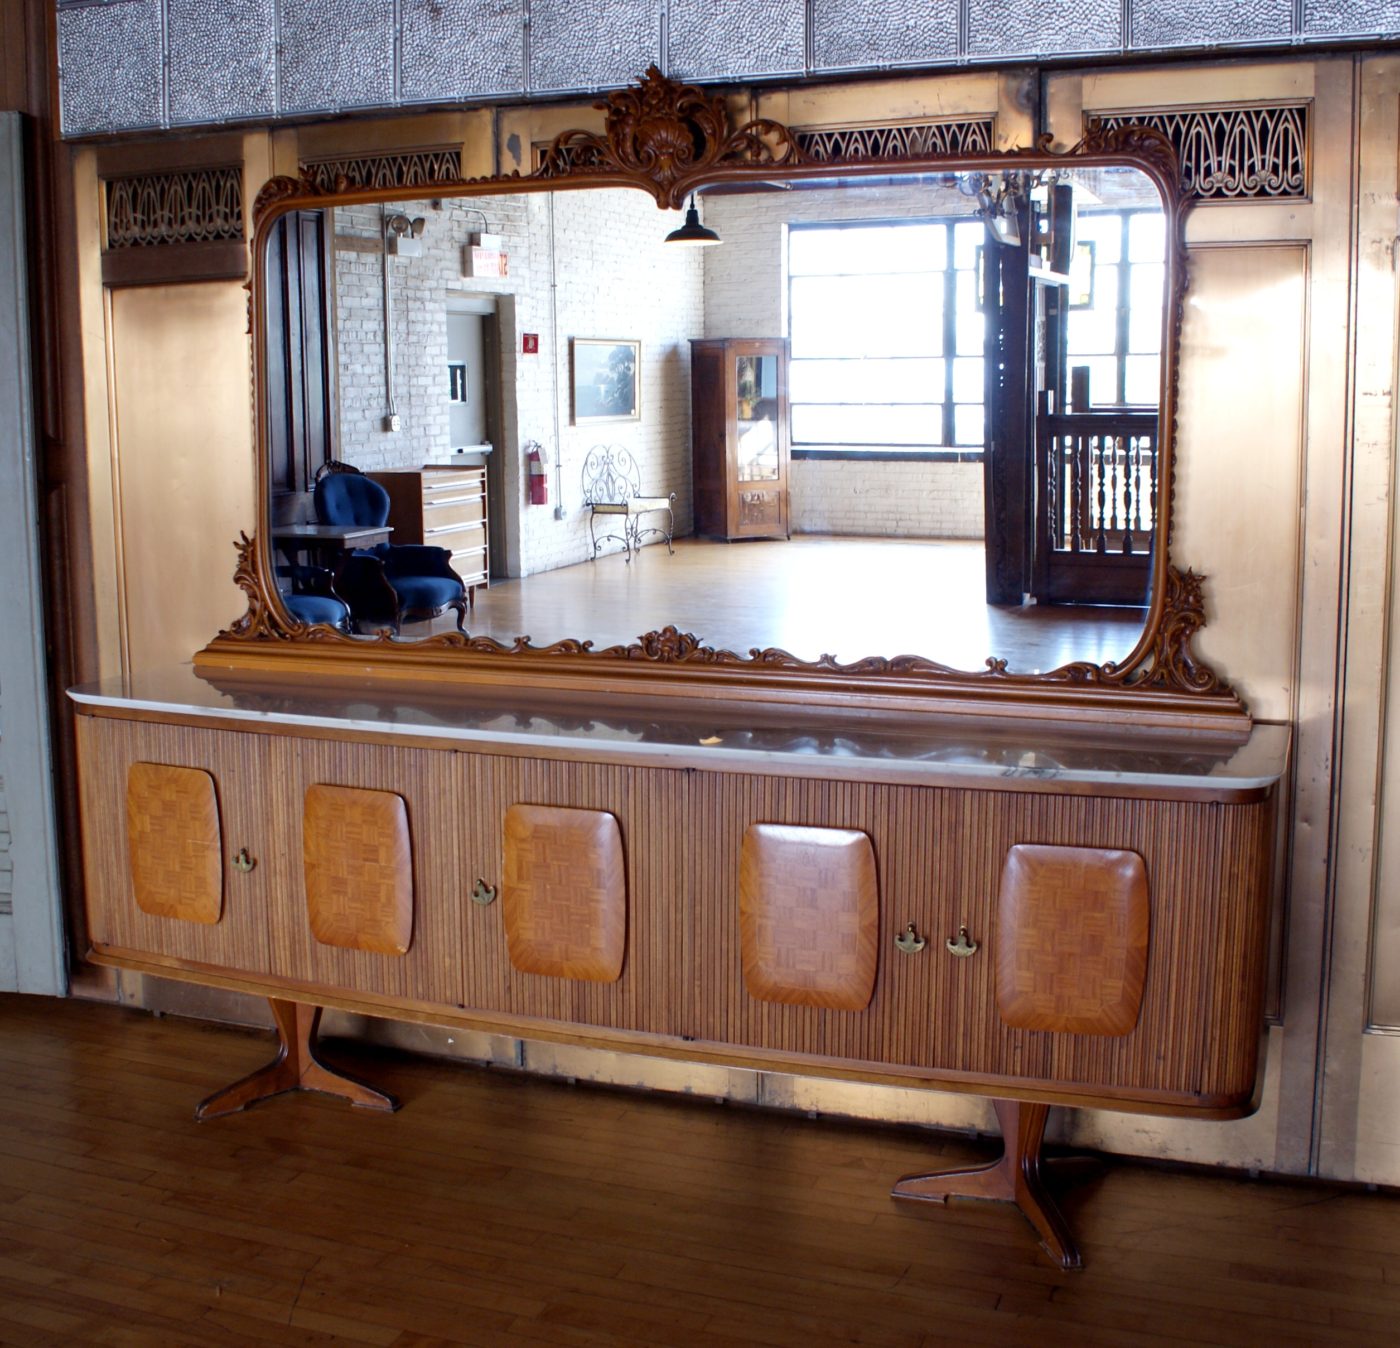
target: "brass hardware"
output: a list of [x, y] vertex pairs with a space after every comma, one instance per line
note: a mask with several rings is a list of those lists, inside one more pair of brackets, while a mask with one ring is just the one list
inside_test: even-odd
[[233, 867], [240, 872], [247, 873], [252, 871], [257, 865], [256, 859], [251, 858], [246, 848], [241, 848], [232, 861]]
[[969, 937], [968, 928], [964, 925], [960, 925], [957, 938], [947, 940], [945, 944], [950, 953], [959, 958], [967, 958], [974, 954], [979, 948], [979, 943]]
[[895, 944], [900, 951], [907, 954], [917, 954], [925, 948], [927, 942], [917, 934], [915, 924], [911, 922], [906, 928], [904, 932], [895, 938]]
[[484, 879], [479, 877], [471, 894], [472, 901], [479, 905], [484, 906], [491, 904], [497, 896], [496, 888], [487, 885]]

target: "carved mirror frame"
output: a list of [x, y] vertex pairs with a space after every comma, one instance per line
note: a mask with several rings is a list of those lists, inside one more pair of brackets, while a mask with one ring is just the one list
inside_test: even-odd
[[[921, 656], [870, 657], [843, 664], [828, 654], [807, 662], [781, 649], [718, 650], [671, 626], [641, 635], [632, 644], [601, 647], [573, 637], [539, 647], [523, 636], [510, 644], [453, 631], [410, 642], [389, 636], [355, 637], [295, 619], [280, 602], [266, 529], [240, 539], [235, 581], [248, 597], [248, 612], [195, 657], [198, 668], [380, 676], [465, 684], [527, 686], [642, 696], [677, 693], [695, 699], [743, 700], [841, 710], [882, 709], [1124, 724], [1243, 738], [1249, 715], [1235, 691], [1191, 652], [1192, 637], [1205, 624], [1202, 577], [1173, 565], [1170, 557], [1179, 348], [1185, 285], [1184, 215], [1189, 205], [1171, 143], [1150, 127], [1093, 128], [1072, 150], [1055, 152], [1047, 135], [1033, 148], [938, 156], [820, 160], [808, 155], [788, 127], [766, 118], [733, 127], [724, 97], [671, 81], [653, 67], [638, 83], [595, 105], [607, 115], [604, 134], [577, 129], [557, 136], [533, 173], [430, 183], [434, 197], [585, 188], [642, 188], [663, 208], [679, 209], [696, 187], [787, 178], [848, 178], [904, 172], [998, 172], [1036, 168], [1132, 167], [1146, 174], [1160, 191], [1167, 224], [1162, 390], [1159, 411], [1161, 469], [1148, 611], [1141, 637], [1124, 661], [1100, 665], [1077, 661], [1045, 673], [1015, 673], [993, 656], [982, 670], [958, 670]], [[405, 194], [349, 184], [343, 176], [328, 184], [307, 176], [272, 178], [256, 199], [249, 323], [253, 335], [258, 501], [265, 517], [268, 495], [264, 263], [271, 228], [293, 210], [372, 203]]]

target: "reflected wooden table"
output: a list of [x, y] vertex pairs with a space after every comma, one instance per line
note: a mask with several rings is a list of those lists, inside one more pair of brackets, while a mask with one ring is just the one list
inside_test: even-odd
[[283, 554], [292, 576], [296, 578], [301, 568], [299, 557], [305, 553], [308, 565], [324, 567], [333, 572], [343, 552], [361, 548], [369, 548], [388, 540], [393, 526], [337, 525], [295, 523], [271, 526], [270, 535], [275, 547]]

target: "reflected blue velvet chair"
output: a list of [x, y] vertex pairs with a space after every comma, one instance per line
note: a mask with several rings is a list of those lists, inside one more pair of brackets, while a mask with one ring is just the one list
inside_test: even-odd
[[335, 470], [318, 474], [313, 493], [315, 512], [320, 523], [332, 525], [382, 527], [387, 524], [390, 510], [390, 498], [386, 489], [349, 465], [329, 464], [325, 466]]
[[339, 598], [329, 595], [283, 592], [282, 599], [289, 612], [300, 621], [311, 624], [326, 624], [348, 633], [351, 625], [351, 612], [349, 606]]
[[[396, 634], [405, 620], [432, 619], [450, 608], [457, 612], [457, 630], [464, 631], [467, 605], [465, 585], [451, 566], [449, 550], [431, 545], [382, 543], [372, 548], [349, 551], [336, 570], [334, 592], [348, 603], [353, 624], [389, 625]], [[313, 497], [317, 517], [323, 524], [381, 526], [387, 524], [390, 508], [389, 492], [351, 466], [332, 462], [325, 465], [317, 477]]]

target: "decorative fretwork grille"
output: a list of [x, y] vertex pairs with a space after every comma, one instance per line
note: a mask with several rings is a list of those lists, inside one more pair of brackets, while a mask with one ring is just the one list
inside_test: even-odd
[[331, 191], [342, 177], [349, 187], [380, 190], [408, 188], [460, 181], [462, 174], [462, 156], [460, 148], [441, 147], [409, 151], [372, 154], [304, 162], [300, 171], [315, 183], [319, 190]]
[[1109, 130], [1132, 125], [1152, 127], [1166, 135], [1175, 148], [1180, 163], [1183, 189], [1199, 200], [1289, 199], [1308, 195], [1310, 104], [1253, 107], [1201, 108], [1177, 112], [1126, 111], [1107, 114], [1086, 114], [1086, 126], [1097, 124]]
[[990, 151], [994, 132], [994, 118], [979, 118], [878, 126], [819, 128], [793, 128], [793, 136], [800, 150], [809, 158], [820, 163], [854, 159], [895, 159], [963, 155]]
[[243, 240], [242, 170], [234, 166], [115, 178], [106, 182], [107, 226], [107, 250], [152, 246]]
[[592, 144], [577, 145], [565, 144], [561, 146], [541, 141], [533, 146], [535, 167], [536, 171], [548, 170], [552, 174], [575, 172], [603, 166], [604, 161], [598, 148]]

